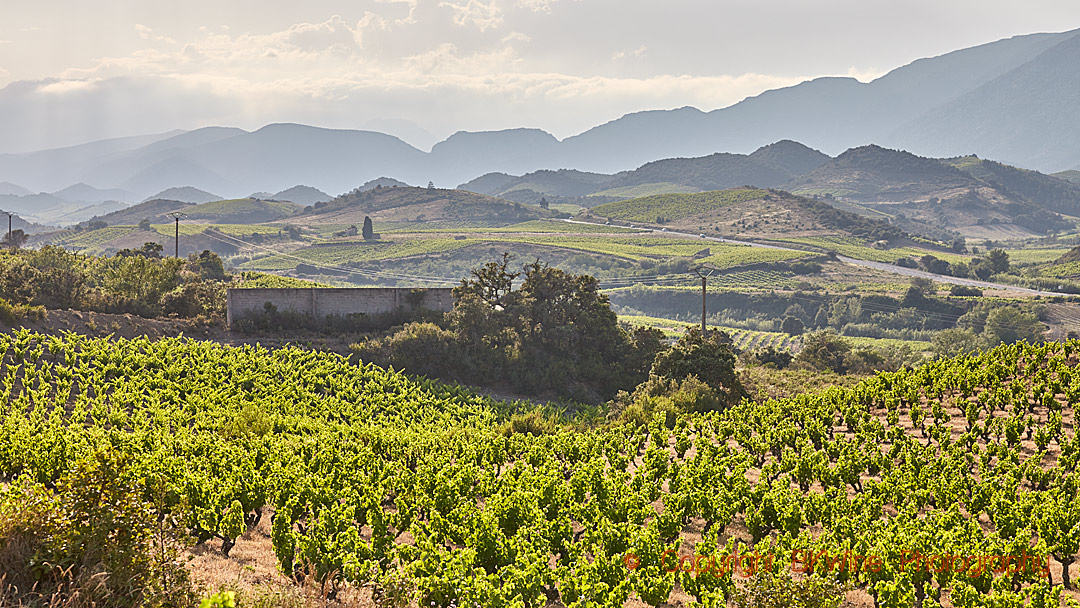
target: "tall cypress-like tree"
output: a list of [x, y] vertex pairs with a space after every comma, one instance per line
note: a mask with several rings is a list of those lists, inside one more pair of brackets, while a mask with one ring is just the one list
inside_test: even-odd
[[373, 226], [371, 218], [365, 215], [362, 231], [362, 235], [365, 240], [370, 240], [374, 238]]

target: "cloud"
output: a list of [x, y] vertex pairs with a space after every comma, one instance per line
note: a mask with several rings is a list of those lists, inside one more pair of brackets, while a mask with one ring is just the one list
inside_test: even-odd
[[534, 12], [539, 12], [550, 13], [552, 7], [558, 0], [519, 0], [517, 4], [520, 7], [525, 8]]
[[641, 45], [636, 49], [632, 51], [621, 51], [614, 53], [611, 60], [616, 61], [629, 58], [642, 59], [647, 56], [647, 48], [645, 45]]
[[501, 43], [522, 42], [529, 42], [533, 39], [531, 37], [521, 32], [513, 31], [502, 38]]
[[486, 3], [479, 0], [468, 0], [466, 4], [455, 4], [451, 2], [440, 2], [439, 7], [454, 10], [453, 23], [458, 26], [475, 25], [481, 32], [501, 26], [503, 22], [503, 16], [502, 11], [498, 4], [498, 0], [492, 0]]
[[175, 40], [169, 37], [156, 35], [151, 28], [141, 24], [135, 24], [134, 28], [139, 37], [144, 40], [150, 40], [172, 44], [175, 44]]
[[92, 80], [57, 80], [42, 83], [37, 89], [38, 92], [50, 95], [65, 95], [73, 93], [81, 93], [91, 91], [98, 85], [98, 81]]

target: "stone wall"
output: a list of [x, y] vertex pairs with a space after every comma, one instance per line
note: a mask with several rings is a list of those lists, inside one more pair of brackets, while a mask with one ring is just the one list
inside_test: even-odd
[[451, 310], [453, 303], [452, 288], [235, 288], [227, 290], [227, 321], [231, 327], [234, 320], [247, 314], [262, 313], [268, 301], [280, 312], [290, 311], [315, 317], [333, 315], [345, 315], [357, 313], [374, 314], [391, 312], [401, 309], [425, 309], [443, 312]]

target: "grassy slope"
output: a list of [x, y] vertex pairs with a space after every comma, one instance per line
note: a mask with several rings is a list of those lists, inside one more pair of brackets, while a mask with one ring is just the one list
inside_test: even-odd
[[757, 189], [736, 189], [700, 193], [680, 194], [665, 194], [604, 204], [592, 209], [593, 214], [618, 220], [627, 220], [645, 222], [655, 222], [659, 216], [669, 221], [682, 219], [710, 211], [722, 207], [758, 199], [768, 195], [768, 191]]

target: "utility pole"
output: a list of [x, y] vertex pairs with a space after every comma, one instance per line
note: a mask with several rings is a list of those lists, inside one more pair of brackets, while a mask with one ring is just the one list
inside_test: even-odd
[[708, 337], [708, 332], [706, 322], [706, 312], [707, 314], [706, 298], [707, 278], [713, 274], [716, 270], [703, 266], [692, 269], [693, 272], [699, 276], [701, 280], [702, 294], [701, 332], [704, 340]]
[[179, 212], [172, 212], [167, 215], [175, 220], [175, 257], [179, 259], [179, 222], [181, 218], [186, 217], [186, 214]]
[[6, 214], [8, 217], [8, 225], [7, 240], [10, 244], [12, 236], [12, 218], [14, 214], [11, 212], [0, 212]]

